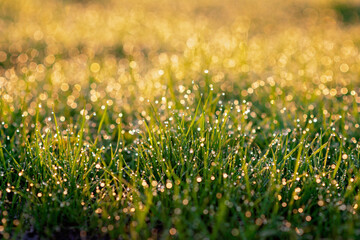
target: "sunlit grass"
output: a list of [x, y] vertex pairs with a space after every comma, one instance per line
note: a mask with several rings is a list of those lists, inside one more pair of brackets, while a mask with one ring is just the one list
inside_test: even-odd
[[76, 238], [145, 239], [218, 239], [305, 238], [359, 238], [360, 130], [360, 69], [358, 12], [356, 5], [323, 1], [231, 1], [127, 1], [15, 1], [0, 1], [0, 238], [9, 239], [36, 237], [62, 239]]

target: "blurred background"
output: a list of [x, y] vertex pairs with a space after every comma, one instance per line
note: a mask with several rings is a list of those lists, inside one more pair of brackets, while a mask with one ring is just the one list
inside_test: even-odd
[[[291, 114], [300, 113], [321, 106], [328, 112], [338, 112], [348, 111], [358, 114], [360, 101], [359, 88], [360, 57], [358, 50], [360, 42], [359, 26], [360, 4], [356, 1], [323, 1], [319, 0], [291, 1], [272, 0], [268, 1], [240, 1], [228, 0], [172, 1], [160, 0], [128, 1], [66, 0], [60, 1], [15, 0], [0, 2], [0, 93], [2, 113], [1, 118], [10, 121], [20, 114], [35, 116], [36, 106], [40, 103], [51, 111], [53, 107], [65, 116], [72, 116], [85, 107], [88, 112], [98, 109], [103, 105], [109, 105], [115, 122], [121, 111], [131, 122], [135, 115], [144, 111], [143, 102], [147, 100], [162, 100], [171, 105], [182, 106], [196, 102], [200, 94], [212, 89], [218, 94], [226, 92], [226, 99], [247, 99], [254, 103], [254, 110], [258, 115], [269, 114], [269, 101], [274, 100], [275, 111], [287, 106]], [[47, 112], [46, 108], [40, 110], [43, 115]]]

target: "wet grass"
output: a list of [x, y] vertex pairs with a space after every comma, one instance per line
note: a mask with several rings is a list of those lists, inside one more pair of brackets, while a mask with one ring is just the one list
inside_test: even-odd
[[[356, 25], [344, 27], [330, 5], [320, 5], [310, 0], [303, 9], [296, 5], [296, 17], [289, 15], [295, 5], [282, 3], [278, 6], [275, 0], [262, 5], [253, 13], [252, 2], [244, 1], [241, 7], [231, 0], [220, 5], [216, 1], [192, 3], [186, 1], [178, 4], [166, 2], [100, 3], [96, 1], [28, 2], [18, 1], [1, 3], [2, 12], [8, 12], [1, 20], [3, 38], [0, 47], [0, 237], [6, 239], [249, 239], [309, 239], [336, 238], [355, 239], [359, 237], [360, 131], [360, 103], [358, 31]], [[275, 12], [270, 9], [275, 6], [279, 7]]]

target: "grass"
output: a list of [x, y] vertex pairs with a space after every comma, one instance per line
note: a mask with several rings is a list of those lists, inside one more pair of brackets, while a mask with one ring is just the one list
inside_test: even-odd
[[279, 3], [275, 0], [259, 5], [255, 12], [253, 1], [243, 1], [241, 5], [231, 0], [221, 3], [210, 1], [172, 3], [165, 1], [103, 2], [93, 1], [16, 1], [0, 2], [1, 37], [0, 56], [0, 237], [6, 239], [26, 239], [34, 237], [44, 239], [268, 239], [321, 239], [325, 238], [354, 239], [359, 238], [360, 134], [359, 30], [356, 23], [344, 25], [330, 3], [314, 1]]

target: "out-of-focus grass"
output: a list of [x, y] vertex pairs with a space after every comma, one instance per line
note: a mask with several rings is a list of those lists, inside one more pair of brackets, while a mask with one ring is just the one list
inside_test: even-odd
[[359, 238], [359, 208], [360, 79], [359, 27], [355, 19], [348, 21], [348, 14], [341, 9], [355, 9], [341, 2], [313, 1], [163, 1], [15, 1], [0, 1], [0, 236], [5, 239], [34, 237], [62, 239], [77, 238], [146, 239], [291, 238]]

